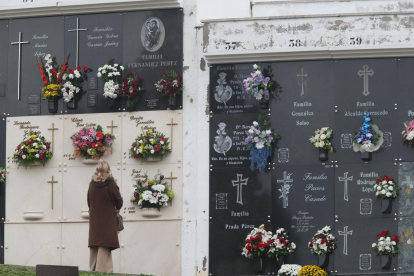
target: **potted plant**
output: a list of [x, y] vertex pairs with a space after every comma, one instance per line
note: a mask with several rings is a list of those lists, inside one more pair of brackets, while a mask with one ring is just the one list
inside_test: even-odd
[[277, 275], [280, 276], [298, 276], [300, 271], [302, 267], [302, 266], [295, 264], [283, 264], [279, 270]]
[[182, 82], [182, 76], [177, 74], [174, 70], [170, 70], [165, 73], [160, 74], [162, 78], [156, 83], [155, 82], [156, 90], [162, 95], [160, 96], [168, 97], [168, 104], [170, 109], [173, 110], [176, 108], [176, 96], [182, 93], [183, 89]]
[[322, 127], [324, 128], [319, 129], [318, 128], [309, 140], [315, 147], [319, 149], [319, 160], [324, 162], [328, 160], [328, 151], [329, 149], [332, 153], [333, 152], [333, 148], [330, 142], [333, 136], [333, 131], [327, 127]]
[[376, 190], [375, 195], [379, 199], [381, 199], [381, 212], [384, 213], [390, 213], [392, 210], [392, 200], [397, 197], [401, 188], [397, 186], [396, 182], [391, 178], [388, 178], [385, 174], [381, 179], [380, 177], [376, 180], [376, 184], [374, 186], [375, 192]]
[[364, 121], [362, 127], [352, 136], [353, 140], [353, 150], [356, 152], [361, 151], [361, 159], [364, 161], [370, 161], [372, 158], [372, 152], [378, 150], [383, 143], [383, 132], [379, 130], [378, 126], [371, 124], [371, 120], [370, 115], [368, 110], [363, 113]]
[[124, 71], [124, 67], [114, 63], [114, 59], [112, 57], [106, 65], [98, 68], [97, 77], [102, 78], [104, 86], [103, 85], [104, 94], [103, 94], [105, 98], [108, 98], [108, 107], [114, 107], [115, 103], [114, 99], [115, 100], [118, 96], [120, 92], [119, 88], [120, 88], [118, 81], [121, 75], [120, 71]]
[[265, 77], [262, 72], [261, 66], [254, 64], [252, 69], [254, 69], [249, 78], [243, 80], [244, 88], [247, 94], [256, 98], [256, 100], [260, 101], [260, 108], [265, 109], [269, 109], [270, 93], [270, 88], [272, 83], [269, 77]]
[[260, 115], [257, 123], [255, 120], [250, 128], [246, 133], [248, 135], [245, 139], [245, 143], [250, 150], [251, 170], [258, 169], [260, 173], [265, 169], [268, 159], [272, 154], [272, 143], [277, 135], [267, 125], [267, 121], [262, 119]]
[[67, 56], [65, 64], [59, 68], [55, 63], [52, 58], [50, 54], [46, 54], [45, 59], [46, 63], [44, 65], [36, 58], [38, 66], [44, 85], [42, 91], [44, 96], [43, 100], [48, 99], [48, 109], [50, 113], [57, 113], [58, 109], [58, 99], [62, 96], [61, 85], [62, 79], [65, 72], [68, 66], [69, 54]]
[[264, 224], [261, 224], [258, 228], [254, 228], [247, 236], [245, 240], [245, 244], [242, 249], [242, 255], [254, 261], [254, 270], [260, 273], [263, 269], [263, 258], [267, 256], [269, 248], [269, 243], [272, 238], [272, 232], [265, 229]]
[[174, 194], [172, 190], [168, 188], [168, 184], [164, 178], [164, 176], [158, 172], [151, 181], [146, 172], [143, 180], [139, 178], [134, 186], [134, 194], [130, 200], [131, 203], [138, 205], [141, 210], [141, 215], [147, 217], [162, 216], [161, 208], [167, 207], [169, 202], [174, 198]]
[[307, 265], [307, 266], [302, 267], [299, 272], [298, 276], [328, 276], [328, 273], [322, 269], [320, 267], [311, 265]]
[[278, 268], [279, 268], [284, 264], [287, 262], [287, 256], [288, 256], [293, 253], [296, 248], [296, 244], [290, 241], [289, 239], [288, 232], [283, 228], [278, 228], [275, 235], [273, 236], [269, 245], [269, 247], [268, 254], [269, 258], [276, 258]]
[[61, 90], [63, 94], [63, 98], [66, 103], [69, 109], [76, 109], [77, 100], [81, 97], [83, 93], [82, 84], [85, 79], [86, 79], [86, 75], [90, 70], [88, 67], [82, 66], [83, 67], [77, 66], [78, 67], [74, 70], [71, 68], [69, 68], [67, 73], [66, 70], [62, 76], [62, 80], [65, 81]]
[[377, 242], [372, 244], [372, 248], [373, 248], [376, 254], [381, 256], [381, 268], [386, 269], [390, 268], [391, 266], [391, 257], [396, 254], [398, 253], [398, 243], [399, 239], [395, 234], [391, 239], [391, 236], [388, 230], [385, 230], [380, 232], [382, 233], [377, 235]]
[[112, 147], [115, 136], [103, 130], [99, 124], [97, 127], [85, 127], [74, 133], [70, 138], [75, 148], [74, 153], [74, 158], [84, 157], [82, 163], [87, 164], [96, 164], [103, 155], [108, 155], [109, 151], [108, 150]]
[[33, 134], [29, 132], [16, 148], [13, 158], [17, 161], [18, 167], [22, 166], [26, 168], [29, 167], [31, 168], [34, 165], [44, 165], [48, 160], [52, 158], [52, 153], [50, 149], [50, 142], [46, 141], [45, 137], [37, 134]]
[[329, 263], [329, 254], [332, 253], [335, 248], [336, 240], [335, 236], [330, 233], [331, 227], [326, 225], [322, 230], [318, 230], [311, 240], [308, 245], [312, 254], [316, 255], [318, 258], [318, 265], [320, 268], [324, 268], [328, 267]]
[[119, 96], [122, 97], [126, 98], [127, 105], [126, 109], [129, 111], [133, 111], [134, 107], [138, 100], [138, 93], [144, 90], [140, 85], [140, 82], [143, 80], [134, 73], [130, 72], [131, 73], [128, 73], [126, 77], [122, 79], [122, 81], [120, 85]]
[[130, 151], [130, 156], [137, 159], [141, 159], [142, 162], [147, 161], [160, 161], [168, 154], [172, 152], [169, 146], [169, 138], [166, 138], [164, 134], [159, 132], [152, 129], [145, 131], [142, 127], [142, 134], [138, 136], [132, 144], [132, 146], [129, 151]]
[[414, 121], [412, 121], [408, 123], [409, 124], [404, 123], [405, 128], [402, 132], [403, 138], [403, 144], [409, 147], [413, 148], [414, 146]]

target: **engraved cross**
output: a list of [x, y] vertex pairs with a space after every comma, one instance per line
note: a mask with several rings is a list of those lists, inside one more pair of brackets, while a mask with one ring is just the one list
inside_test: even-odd
[[372, 70], [368, 70], [369, 65], [364, 65], [363, 68], [365, 70], [362, 70], [358, 71], [358, 75], [361, 77], [362, 76], [364, 76], [364, 90], [363, 95], [367, 96], [369, 95], [368, 82], [368, 76], [372, 76], [374, 75], [374, 71], [371, 69]]
[[352, 181], [353, 180], [353, 176], [349, 177], [348, 176], [348, 172], [345, 172], [344, 175], [344, 177], [338, 177], [339, 181], [344, 181], [344, 200], [347, 201], [348, 201], [348, 181]]
[[52, 131], [52, 156], [54, 152], [54, 131], [57, 130], [58, 130], [58, 128], [54, 128], [54, 123], [52, 123], [52, 128], [49, 128], [47, 129]]
[[178, 124], [173, 122], [173, 118], [171, 118], [171, 123], [167, 123], [167, 125], [171, 125], [171, 144], [170, 142], [171, 148], [171, 153], [173, 149], [173, 126]]
[[237, 198], [236, 203], [243, 205], [242, 196], [242, 186], [245, 185], [247, 186], [248, 178], [242, 180], [243, 174], [237, 174], [237, 180], [232, 180], [232, 185], [234, 186], [232, 187], [237, 186]]
[[347, 242], [347, 237], [348, 235], [352, 235], [353, 231], [353, 230], [348, 231], [348, 226], [346, 226], [345, 225], [343, 233], [342, 231], [338, 231], [339, 235], [343, 235], [344, 237], [344, 245], [343, 254], [348, 255]]
[[31, 42], [25, 41], [21, 41], [22, 37], [22, 33], [20, 31], [19, 33], [19, 41], [17, 42], [12, 42], [11, 44], [13, 45], [18, 44], [19, 49], [18, 60], [18, 95], [18, 100], [20, 100], [20, 94], [21, 76], [21, 44], [28, 44]]

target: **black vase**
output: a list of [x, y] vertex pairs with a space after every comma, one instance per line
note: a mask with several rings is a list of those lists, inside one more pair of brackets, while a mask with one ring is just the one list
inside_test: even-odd
[[328, 149], [320, 148], [319, 149], [319, 160], [323, 162], [328, 160]]
[[67, 108], [70, 109], [76, 109], [77, 107], [77, 102], [75, 98], [71, 98], [73, 99], [69, 102], [67, 102]]
[[107, 105], [109, 107], [114, 107], [115, 105], [115, 99], [108, 97], [107, 100], [108, 100]]
[[260, 108], [263, 109], [268, 109], [269, 107], [269, 99], [262, 98], [259, 102]]
[[367, 152], [365, 151], [366, 152], [361, 152], [361, 159], [364, 161], [371, 161], [372, 159], [372, 154], [371, 152]]
[[56, 99], [48, 99], [48, 109], [50, 113], [57, 113], [58, 109], [58, 100]]
[[392, 259], [391, 256], [387, 255], [382, 255], [380, 256], [381, 258], [381, 268], [384, 269], [389, 269], [391, 266]]
[[126, 103], [126, 110], [128, 111], [132, 111], [134, 110], [134, 106], [135, 106], [133, 102], [129, 100], [127, 100]]
[[278, 260], [276, 260], [276, 266], [278, 270], [283, 266], [281, 265], [287, 264], [287, 256], [285, 255], [281, 255], [283, 256], [279, 256]]
[[323, 269], [328, 267], [329, 265], [329, 254], [320, 254], [322, 255], [318, 255], [318, 266]]
[[176, 96], [173, 96], [169, 97], [168, 101], [168, 105], [170, 110], [174, 110], [176, 109], [176, 105], [177, 101]]
[[258, 258], [253, 260], [254, 262], [254, 270], [258, 272], [264, 271], [263, 270], [263, 260], [262, 258]]
[[390, 199], [381, 199], [381, 212], [384, 213], [390, 213], [392, 210], [392, 200]]

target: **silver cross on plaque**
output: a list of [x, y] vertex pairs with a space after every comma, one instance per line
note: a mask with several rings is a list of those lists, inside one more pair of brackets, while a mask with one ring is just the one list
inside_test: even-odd
[[21, 41], [22, 37], [22, 33], [20, 31], [19, 33], [19, 41], [17, 42], [12, 42], [11, 44], [13, 45], [18, 44], [19, 48], [18, 61], [18, 100], [20, 100], [20, 86], [21, 80], [20, 82], [21, 76], [21, 44], [26, 44], [31, 43], [27, 41], [23, 42]]
[[79, 51], [79, 31], [86, 31], [89, 29], [79, 29], [79, 18], [77, 18], [77, 25], [76, 29], [70, 30], [67, 31], [72, 32], [76, 31], [77, 35], [76, 33], [77, 38], [76, 55], [76, 67], [78, 67], [79, 53], [78, 55]]

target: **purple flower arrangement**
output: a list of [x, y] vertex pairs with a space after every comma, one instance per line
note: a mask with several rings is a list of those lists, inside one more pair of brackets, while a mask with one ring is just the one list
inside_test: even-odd
[[255, 64], [253, 66], [254, 69], [249, 78], [243, 80], [244, 86], [246, 93], [254, 97], [258, 100], [262, 100], [263, 99], [267, 100], [271, 97], [269, 97], [269, 92], [271, 84], [272, 84], [269, 77], [264, 77], [264, 76], [261, 70], [261, 67]]

